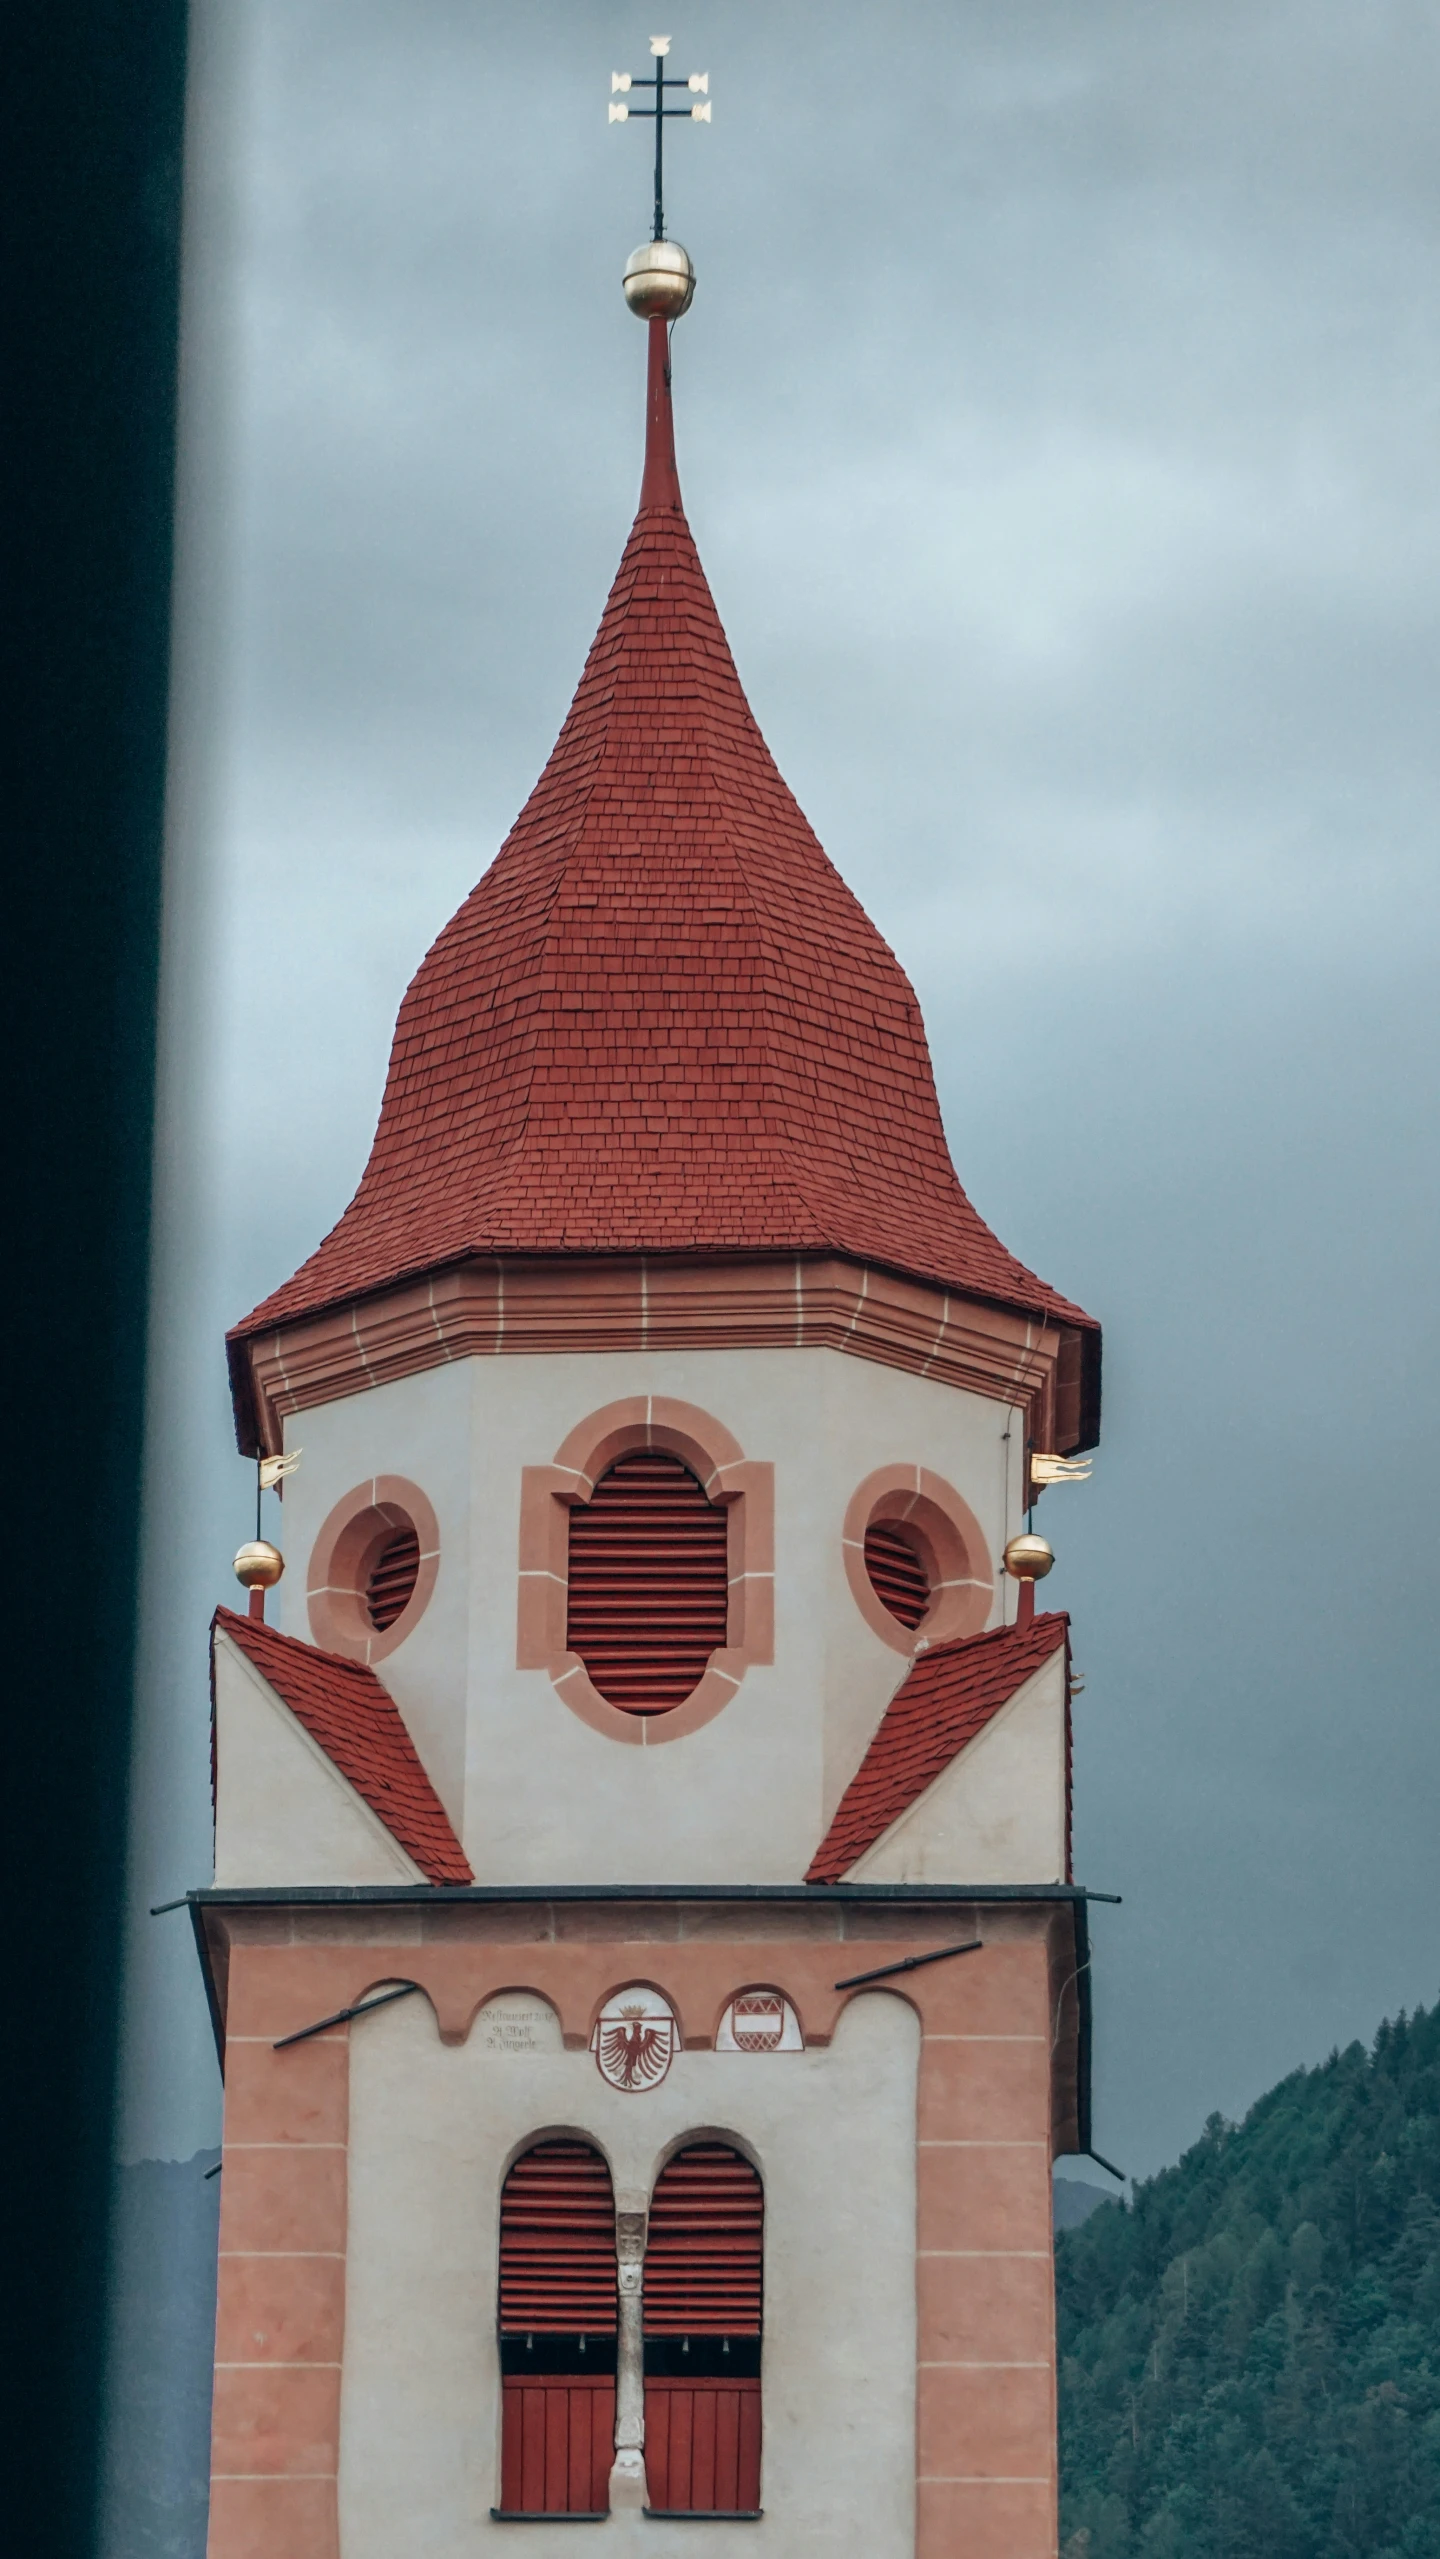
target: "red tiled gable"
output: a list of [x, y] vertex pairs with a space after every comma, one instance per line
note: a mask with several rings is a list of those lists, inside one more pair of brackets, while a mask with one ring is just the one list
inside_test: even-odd
[[236, 1644], [424, 1874], [434, 1884], [469, 1884], [475, 1878], [391, 1696], [371, 1669], [286, 1636], [266, 1624], [221, 1607], [212, 1622]]
[[775, 767], [747, 703], [679, 500], [661, 339], [652, 336], [650, 440], [640, 508], [573, 703], [546, 768], [497, 858], [424, 959], [401, 1005], [376, 1137], [359, 1189], [338, 1224], [299, 1271], [234, 1330], [238, 1386], [247, 1336], [474, 1255], [837, 1252], [1095, 1334], [1092, 1321], [1011, 1257], [968, 1202], [950, 1164], [918, 1002], [898, 962], [832, 866]]
[[921, 1653], [889, 1705], [805, 1878], [808, 1883], [837, 1883], [923, 1793], [1046, 1660], [1067, 1642], [1068, 1616], [1056, 1612], [1037, 1617], [1029, 1628], [1006, 1627]]

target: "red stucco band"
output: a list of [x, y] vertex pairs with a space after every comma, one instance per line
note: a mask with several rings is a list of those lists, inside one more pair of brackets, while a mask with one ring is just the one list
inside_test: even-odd
[[708, 2047], [729, 1998], [758, 1979], [776, 1984], [794, 2004], [809, 2043], [827, 2041], [847, 1997], [837, 1980], [972, 1933], [984, 1938], [983, 1954], [918, 1970], [893, 1985], [921, 2019], [917, 2173], [917, 2559], [1053, 2559], [1057, 2536], [1050, 2158], [1076, 2141], [1075, 1935], [1067, 1904], [926, 1907], [552, 1904], [451, 1905], [367, 1912], [367, 1943], [355, 1943], [352, 1918], [318, 1909], [207, 1907], [202, 1924], [225, 2003], [227, 2063], [210, 2559], [336, 2559], [345, 2254], [348, 2039], [363, 2023], [275, 2052], [274, 2041], [399, 1976], [421, 1984], [445, 2041], [462, 2041], [483, 2001], [504, 1989], [536, 1992], [557, 2008], [568, 2047], [583, 2048], [605, 1996], [641, 1971], [673, 2001], [687, 2045]]

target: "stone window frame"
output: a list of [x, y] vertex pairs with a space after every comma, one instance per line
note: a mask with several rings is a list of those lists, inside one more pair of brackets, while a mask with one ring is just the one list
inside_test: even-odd
[[[372, 1667], [389, 1656], [412, 1634], [434, 1594], [440, 1555], [439, 1525], [433, 1506], [419, 1485], [398, 1475], [378, 1475], [351, 1487], [329, 1511], [312, 1545], [307, 1575], [307, 1609], [312, 1638], [320, 1648]], [[364, 1601], [369, 1574], [385, 1541], [406, 1523], [414, 1528], [421, 1548], [415, 1586], [403, 1610], [387, 1629], [377, 1629], [370, 1620]]]
[[[931, 1470], [915, 1465], [892, 1464], [873, 1471], [857, 1486], [847, 1506], [842, 1529], [842, 1553], [851, 1594], [867, 1626], [892, 1650], [909, 1658], [932, 1645], [961, 1639], [983, 1632], [994, 1602], [995, 1574], [985, 1535], [975, 1514], [955, 1487]], [[891, 1522], [905, 1525], [914, 1535], [931, 1580], [932, 1599], [919, 1625], [911, 1630], [891, 1615], [871, 1583], [864, 1556], [864, 1537], [871, 1526]]]
[[[772, 1462], [748, 1459], [727, 1426], [698, 1406], [667, 1396], [631, 1396], [597, 1409], [566, 1434], [551, 1463], [521, 1469], [516, 1667], [546, 1670], [562, 1702], [592, 1729], [628, 1745], [650, 1746], [686, 1737], [714, 1719], [731, 1701], [747, 1671], [774, 1659], [774, 1470]], [[648, 1447], [678, 1456], [698, 1478], [710, 1500], [727, 1511], [728, 1582], [727, 1643], [715, 1651], [697, 1686], [683, 1702], [658, 1715], [640, 1716], [615, 1707], [599, 1693], [580, 1658], [566, 1648], [570, 1511], [591, 1498], [597, 1481], [619, 1457]]]

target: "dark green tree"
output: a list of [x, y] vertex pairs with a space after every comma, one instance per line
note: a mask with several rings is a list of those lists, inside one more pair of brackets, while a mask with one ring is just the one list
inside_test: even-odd
[[1384, 2023], [1369, 2053], [1360, 2044], [1278, 2084], [1237, 2127], [1214, 2115], [1180, 2162], [1056, 2240], [1064, 2559], [1440, 2559], [1440, 2007]]

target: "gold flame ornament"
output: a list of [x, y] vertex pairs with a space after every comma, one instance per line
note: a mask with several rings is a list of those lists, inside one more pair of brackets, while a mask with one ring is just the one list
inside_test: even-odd
[[1069, 1482], [1088, 1481], [1093, 1470], [1093, 1460], [1089, 1457], [1068, 1458], [1059, 1455], [1032, 1451], [1029, 1462], [1031, 1483], [1037, 1487]]

